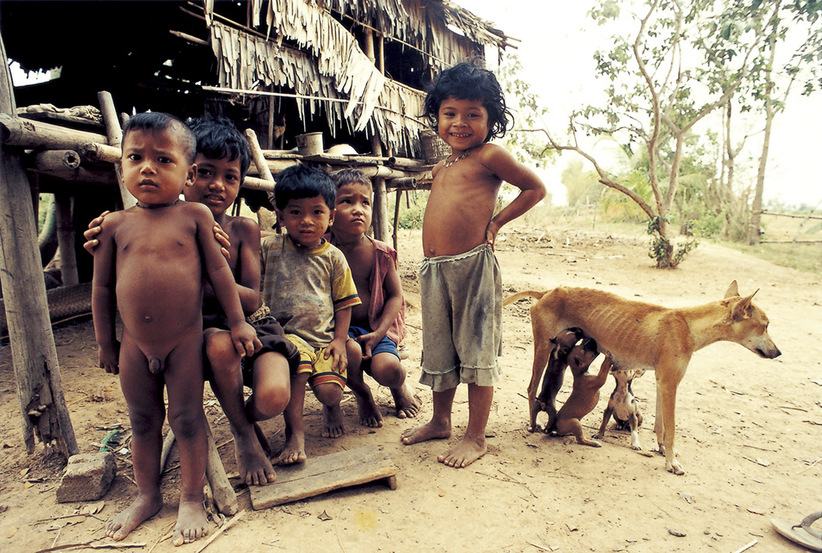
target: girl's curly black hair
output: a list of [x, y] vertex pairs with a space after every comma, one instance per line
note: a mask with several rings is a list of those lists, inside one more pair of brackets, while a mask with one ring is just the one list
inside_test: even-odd
[[506, 105], [505, 99], [498, 81], [493, 73], [481, 66], [483, 61], [479, 58], [468, 62], [462, 62], [442, 71], [435, 79], [431, 88], [427, 94], [424, 105], [424, 116], [432, 129], [436, 132], [438, 125], [438, 114], [441, 103], [450, 97], [462, 100], [480, 100], [488, 113], [489, 121], [489, 132], [484, 141], [487, 142], [493, 138], [504, 136], [509, 127], [513, 125], [513, 117]]

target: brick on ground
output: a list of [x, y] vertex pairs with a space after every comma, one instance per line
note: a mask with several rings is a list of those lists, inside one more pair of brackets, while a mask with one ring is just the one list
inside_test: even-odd
[[116, 473], [116, 464], [113, 454], [109, 452], [101, 452], [97, 453], [79, 454], [70, 457], [63, 477], [56, 493], [57, 501], [61, 503], [97, 500], [104, 496], [111, 484]]

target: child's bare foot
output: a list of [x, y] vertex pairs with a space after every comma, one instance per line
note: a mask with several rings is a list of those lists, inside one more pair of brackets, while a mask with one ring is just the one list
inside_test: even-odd
[[410, 445], [429, 440], [449, 438], [451, 435], [451, 429], [450, 424], [439, 424], [432, 420], [422, 426], [404, 430], [401, 436], [402, 444]]
[[258, 486], [276, 481], [276, 474], [264, 448], [255, 429], [254, 435], [246, 435], [234, 434], [235, 452], [239, 475], [243, 482], [249, 486], [253, 485]]
[[286, 465], [300, 463], [304, 463], [308, 457], [305, 452], [304, 435], [295, 433], [295, 434], [287, 438], [283, 451], [280, 454], [275, 461], [275, 464], [282, 465]]
[[175, 546], [179, 546], [185, 543], [190, 543], [207, 535], [209, 531], [207, 517], [202, 502], [181, 500], [178, 511], [178, 515], [177, 522], [173, 531], [172, 542]]
[[345, 432], [344, 425], [344, 419], [340, 404], [337, 404], [332, 407], [323, 406], [323, 419], [324, 417], [323, 428], [321, 434], [323, 437], [336, 438], [343, 436]]
[[362, 395], [355, 393], [354, 395], [357, 402], [359, 416], [361, 425], [372, 428], [383, 427], [383, 419], [379, 409], [374, 400], [370, 389], [366, 388], [366, 390]]
[[439, 462], [451, 467], [460, 468], [466, 467], [484, 455], [487, 450], [484, 439], [479, 442], [471, 439], [466, 436], [457, 444], [447, 452], [437, 457]]
[[406, 382], [400, 389], [390, 389], [395, 403], [397, 419], [416, 418], [421, 406], [420, 402]]
[[159, 493], [155, 496], [151, 497], [138, 496], [130, 506], [116, 515], [106, 523], [105, 530], [105, 535], [118, 541], [122, 540], [133, 530], [144, 521], [153, 516], [162, 508], [162, 498]]

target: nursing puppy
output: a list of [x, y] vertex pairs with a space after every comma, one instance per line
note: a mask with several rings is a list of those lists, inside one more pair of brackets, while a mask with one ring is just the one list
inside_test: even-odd
[[594, 439], [602, 439], [605, 433], [606, 427], [612, 415], [616, 422], [615, 430], [630, 430], [631, 436], [631, 447], [635, 450], [642, 450], [638, 435], [638, 429], [642, 423], [642, 417], [637, 400], [633, 394], [631, 386], [633, 379], [641, 376], [645, 371], [641, 369], [632, 369], [624, 370], [614, 367], [611, 372], [616, 382], [615, 388], [611, 395], [607, 406], [604, 412], [602, 422], [598, 432], [594, 435]]
[[556, 397], [563, 384], [565, 370], [568, 365], [568, 357], [570, 352], [580, 340], [587, 337], [580, 328], [570, 328], [561, 331], [555, 338], [551, 339], [551, 343], [554, 344], [549, 356], [549, 360], [544, 373], [540, 394], [536, 397], [536, 401], [531, 404], [532, 414], [529, 430], [533, 432], [541, 430], [536, 421], [537, 412], [543, 411], [548, 414], [549, 425], [557, 416]]
[[584, 338], [568, 353], [568, 365], [571, 369], [574, 379], [572, 392], [553, 420], [549, 420], [546, 432], [556, 431], [559, 436], [570, 435], [576, 436], [577, 443], [594, 447], [600, 447], [600, 443], [594, 440], [589, 440], [585, 438], [581, 423], [581, 419], [592, 411], [597, 405], [600, 395], [599, 391], [606, 381], [612, 365], [611, 357], [606, 352], [606, 357], [601, 366], [598, 374], [592, 374], [587, 372], [590, 365], [598, 355], [597, 343], [592, 338]]

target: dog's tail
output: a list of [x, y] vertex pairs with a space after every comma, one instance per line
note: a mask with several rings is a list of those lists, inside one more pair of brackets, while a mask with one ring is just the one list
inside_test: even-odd
[[523, 291], [512, 295], [504, 299], [503, 306], [506, 306], [514, 302], [530, 297], [540, 299], [544, 296], [546, 292], [528, 291]]

